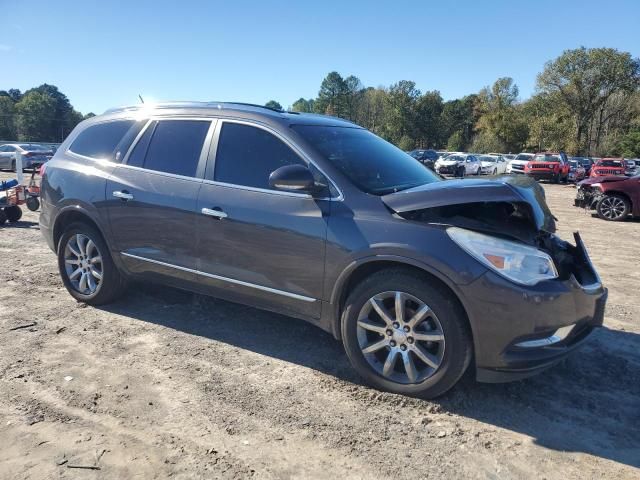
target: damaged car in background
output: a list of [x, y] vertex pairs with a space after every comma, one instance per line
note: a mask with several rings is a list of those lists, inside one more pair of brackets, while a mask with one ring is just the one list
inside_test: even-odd
[[640, 174], [632, 177], [612, 176], [591, 177], [579, 183], [575, 201], [575, 206], [589, 210], [594, 210], [601, 219], [612, 221], [623, 221], [631, 215], [635, 217], [640, 217]]
[[155, 281], [300, 318], [325, 330], [341, 341], [355, 370], [374, 387], [402, 394], [434, 398], [451, 389], [470, 366], [479, 381], [498, 382], [522, 378], [536, 373], [562, 360], [602, 324], [607, 294], [577, 232], [573, 244], [555, 236], [555, 220], [547, 206], [542, 188], [526, 176], [446, 181], [407, 154], [367, 130], [338, 118], [283, 111], [236, 103], [173, 103], [117, 109], [81, 122], [59, 148], [43, 175], [40, 230], [58, 258], [59, 273], [68, 292], [79, 301], [98, 306], [112, 301], [125, 291], [128, 280]]

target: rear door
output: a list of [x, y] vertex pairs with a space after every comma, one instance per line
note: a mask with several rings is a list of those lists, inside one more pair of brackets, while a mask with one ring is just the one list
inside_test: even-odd
[[196, 209], [197, 197], [202, 181], [206, 156], [205, 144], [212, 133], [213, 121], [206, 119], [167, 118], [151, 120], [139, 135], [135, 144], [122, 164], [118, 165], [107, 182], [106, 197], [114, 249], [118, 251], [125, 266], [134, 273], [151, 273], [191, 281], [196, 265], [196, 225], [199, 215]]
[[[283, 192], [271, 189], [268, 183], [269, 174], [281, 166], [293, 164], [307, 164], [300, 151], [274, 131], [258, 125], [234, 121], [220, 120], [213, 142], [205, 179], [198, 200], [198, 237], [199, 251], [198, 268], [204, 283], [219, 290], [218, 295], [260, 307], [311, 319], [319, 317], [323, 285], [327, 221], [330, 209], [329, 192], [314, 198], [307, 194]], [[327, 181], [311, 164], [311, 169], [321, 183]]]

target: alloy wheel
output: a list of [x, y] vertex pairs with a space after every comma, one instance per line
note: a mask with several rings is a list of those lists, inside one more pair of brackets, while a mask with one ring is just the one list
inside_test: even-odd
[[626, 206], [623, 200], [617, 197], [605, 197], [602, 201], [600, 206], [600, 210], [603, 216], [607, 218], [612, 220], [620, 218], [624, 213], [626, 209]]
[[68, 278], [73, 288], [78, 292], [84, 295], [92, 295], [100, 288], [103, 276], [103, 269], [102, 256], [96, 244], [86, 235], [78, 233], [69, 238], [65, 246], [64, 256], [65, 270]]
[[357, 337], [361, 352], [368, 363], [377, 373], [389, 380], [404, 384], [421, 382], [433, 375], [442, 364], [445, 346], [445, 337], [441, 324], [434, 312], [423, 302], [414, 296], [401, 291], [387, 291], [371, 297], [360, 310], [357, 323]]

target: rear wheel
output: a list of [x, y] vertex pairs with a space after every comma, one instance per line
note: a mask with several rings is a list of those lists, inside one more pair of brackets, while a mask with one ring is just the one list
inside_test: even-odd
[[62, 235], [58, 245], [58, 261], [59, 271], [64, 284], [71, 295], [78, 300], [93, 305], [107, 304], [122, 294], [125, 284], [123, 277], [112, 260], [109, 250], [100, 233], [90, 226], [83, 223], [77, 223], [69, 226]]
[[599, 200], [596, 206], [596, 212], [601, 219], [612, 221], [620, 221], [626, 219], [630, 211], [630, 203], [626, 198], [619, 195], [611, 194], [613, 195], [607, 195]]
[[0, 225], [2, 225], [7, 221], [7, 217], [5, 211], [4, 213], [4, 209], [0, 209]]
[[31, 211], [36, 211], [40, 208], [40, 203], [37, 197], [27, 197], [26, 202], [27, 208]]
[[6, 217], [6, 218], [8, 222], [13, 223], [19, 221], [22, 216], [22, 209], [18, 206], [12, 206], [10, 207], [6, 207], [4, 210]]
[[374, 387], [402, 394], [432, 398], [443, 394], [456, 384], [469, 365], [472, 353], [472, 344], [464, 313], [450, 293], [416, 274], [400, 269], [390, 269], [372, 275], [354, 289], [348, 297], [342, 317], [342, 333], [345, 349], [354, 368]]

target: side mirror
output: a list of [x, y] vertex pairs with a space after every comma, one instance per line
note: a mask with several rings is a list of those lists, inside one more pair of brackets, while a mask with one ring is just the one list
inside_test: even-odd
[[315, 180], [312, 173], [307, 167], [300, 165], [288, 165], [279, 168], [272, 172], [269, 177], [269, 186], [274, 189], [279, 190], [302, 193], [311, 193], [316, 189]]

